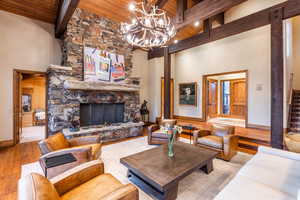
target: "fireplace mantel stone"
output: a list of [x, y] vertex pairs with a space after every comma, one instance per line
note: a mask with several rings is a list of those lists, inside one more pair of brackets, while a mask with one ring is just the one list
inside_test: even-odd
[[64, 82], [64, 87], [65, 89], [76, 90], [81, 90], [100, 91], [119, 91], [136, 92], [140, 90], [140, 86], [136, 85], [123, 83], [103, 82], [91, 82], [85, 81], [71, 80], [67, 80], [65, 81]]

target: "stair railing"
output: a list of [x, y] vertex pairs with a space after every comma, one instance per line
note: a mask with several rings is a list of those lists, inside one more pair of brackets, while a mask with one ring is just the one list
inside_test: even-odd
[[288, 116], [288, 121], [287, 126], [289, 132], [291, 128], [290, 121], [291, 123], [292, 114], [292, 110], [293, 104], [292, 106], [294, 93], [293, 87], [294, 75], [294, 73], [291, 73], [290, 76], [289, 85], [288, 98], [287, 96], [288, 100], [288, 105], [289, 103], [288, 107], [289, 111]]

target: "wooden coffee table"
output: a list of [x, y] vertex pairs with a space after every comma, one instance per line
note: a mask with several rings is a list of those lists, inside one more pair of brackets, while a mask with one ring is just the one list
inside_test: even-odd
[[141, 189], [154, 198], [161, 200], [173, 200], [177, 198], [178, 186], [179, 181], [193, 172], [200, 169], [209, 174], [213, 169], [213, 159], [217, 156], [217, 152], [188, 144], [180, 142], [175, 142], [174, 147], [175, 157], [169, 158], [167, 154], [168, 150], [167, 145], [162, 145], [158, 147], [123, 158], [119, 161], [128, 168], [128, 178]]

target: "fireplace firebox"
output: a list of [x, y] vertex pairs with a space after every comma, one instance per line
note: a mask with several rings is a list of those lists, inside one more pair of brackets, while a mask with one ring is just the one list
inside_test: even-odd
[[86, 103], [84, 104], [80, 104], [80, 126], [85, 126], [100, 125], [105, 124], [120, 123], [124, 122], [124, 115], [125, 107], [124, 103]]

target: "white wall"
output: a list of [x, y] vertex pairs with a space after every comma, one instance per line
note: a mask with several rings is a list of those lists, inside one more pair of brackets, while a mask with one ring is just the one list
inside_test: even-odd
[[[271, 60], [270, 53], [270, 26], [266, 26], [257, 29], [197, 47], [180, 52], [175, 55], [175, 59], [171, 62], [176, 65], [173, 70], [175, 82], [175, 102], [174, 115], [194, 117], [202, 117], [202, 100], [201, 96], [202, 90], [202, 75], [232, 71], [249, 70], [249, 95], [248, 99], [249, 107], [248, 119], [250, 124], [270, 126], [270, 98], [271, 100], [270, 81]], [[287, 0], [249, 0], [229, 10], [225, 15], [225, 19], [226, 23], [248, 15], [280, 3]], [[150, 98], [153, 105], [152, 118], [159, 116], [160, 110], [160, 87], [158, 87], [160, 81], [160, 77], [163, 73], [163, 58], [150, 59], [149, 66], [152, 70], [148, 72], [151, 80], [156, 82], [151, 84]], [[178, 83], [191, 82], [193, 81], [198, 82], [198, 107], [184, 106], [179, 106], [178, 101]], [[260, 91], [258, 86], [262, 86], [262, 90]]]
[[13, 139], [13, 69], [18, 69], [40, 71], [46, 71], [47, 66], [50, 64], [60, 64], [61, 55], [61, 51], [59, 43], [54, 37], [54, 26], [50, 24], [5, 12], [0, 10], [0, 61], [0, 97], [1, 101], [0, 106], [0, 141]]
[[[270, 125], [270, 46], [270, 26], [263, 27], [207, 44], [181, 52], [176, 55], [175, 97], [178, 97], [178, 84], [181, 83], [194, 81], [198, 83], [198, 107], [191, 107], [179, 106], [178, 102], [178, 98], [175, 98], [175, 115], [194, 117], [202, 117], [202, 75], [226, 72], [244, 70], [248, 70], [249, 74], [249, 92], [248, 101], [249, 107], [248, 116], [249, 124], [263, 125], [268, 126]], [[262, 91], [257, 91], [255, 86], [259, 84], [263, 86]]]

